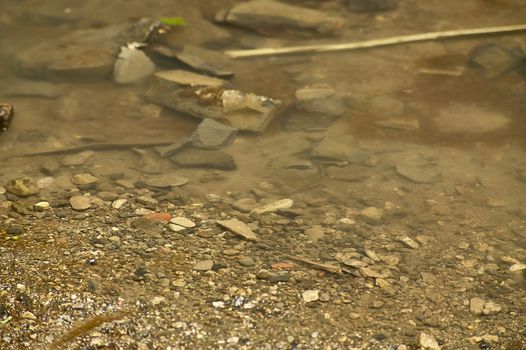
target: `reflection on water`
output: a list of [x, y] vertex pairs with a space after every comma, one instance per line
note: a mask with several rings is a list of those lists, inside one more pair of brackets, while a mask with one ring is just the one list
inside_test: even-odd
[[74, 349], [282, 348], [287, 349], [524, 349], [526, 262], [526, 119], [525, 46], [523, 33], [427, 42], [349, 52], [232, 59], [223, 54], [224, 50], [346, 42], [429, 31], [517, 24], [526, 16], [526, 9], [515, 0], [454, 2], [376, 1], [141, 1], [41, 1], [37, 7], [32, 1], [3, 1], [0, 16], [0, 127], [7, 129], [0, 136], [0, 349], [60, 347]]

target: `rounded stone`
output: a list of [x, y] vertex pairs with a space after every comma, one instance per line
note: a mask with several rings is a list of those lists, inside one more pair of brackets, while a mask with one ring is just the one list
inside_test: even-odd
[[91, 206], [91, 202], [90, 198], [82, 196], [74, 196], [69, 199], [71, 207], [75, 210], [81, 211], [89, 209]]
[[32, 179], [28, 177], [24, 177], [16, 179], [9, 181], [6, 185], [6, 190], [11, 193], [17, 196], [22, 197], [27, 197], [38, 193], [39, 189], [37, 183]]
[[203, 261], [198, 261], [193, 267], [194, 270], [199, 271], [207, 271], [211, 270], [214, 264], [213, 260], [201, 260]]

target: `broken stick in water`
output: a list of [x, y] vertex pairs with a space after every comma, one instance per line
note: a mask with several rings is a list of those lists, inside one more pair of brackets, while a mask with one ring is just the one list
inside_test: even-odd
[[455, 38], [471, 36], [497, 34], [526, 31], [526, 24], [491, 27], [433, 32], [432, 32], [368, 40], [359, 42], [335, 44], [320, 44], [290, 47], [276, 48], [266, 48], [243, 50], [231, 50], [225, 51], [226, 55], [232, 58], [238, 58], [255, 57], [279, 55], [298, 53], [306, 53], [329, 52], [360, 49], [416, 42], [436, 40], [448, 38]]

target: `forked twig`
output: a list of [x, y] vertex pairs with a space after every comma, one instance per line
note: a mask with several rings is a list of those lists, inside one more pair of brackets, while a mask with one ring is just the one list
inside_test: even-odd
[[238, 58], [255, 57], [301, 53], [331, 52], [335, 51], [352, 50], [392, 45], [414, 42], [428, 41], [449, 38], [494, 34], [526, 31], [526, 24], [491, 27], [431, 32], [375, 39], [358, 42], [335, 44], [322, 44], [299, 46], [279, 48], [266, 48], [243, 50], [229, 50], [225, 51], [226, 55], [232, 58]]

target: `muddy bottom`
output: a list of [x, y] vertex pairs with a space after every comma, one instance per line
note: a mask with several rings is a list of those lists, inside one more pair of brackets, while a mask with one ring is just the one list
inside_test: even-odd
[[[141, 350], [168, 349], [383, 349], [387, 350], [526, 349], [526, 193], [525, 50], [523, 33], [440, 40], [347, 52], [232, 59], [223, 54], [225, 50], [347, 42], [433, 31], [517, 24], [526, 16], [526, 10], [517, 0], [420, 3], [416, 1], [291, 1], [264, 19], [253, 8], [245, 15], [241, 1], [114, 2], [91, 0], [81, 5], [65, 1], [44, 1], [36, 7], [29, 1], [5, 1], [0, 18], [0, 106], [15, 106], [12, 121], [1, 115], [0, 154], [0, 349]], [[145, 40], [138, 18], [148, 17], [174, 24], [175, 16], [184, 18], [186, 26], [159, 27]], [[124, 53], [140, 56], [131, 70], [116, 68]], [[126, 44], [144, 39], [148, 46], [138, 49]], [[183, 81], [212, 81], [213, 87]], [[229, 14], [213, 20], [220, 9]]]

